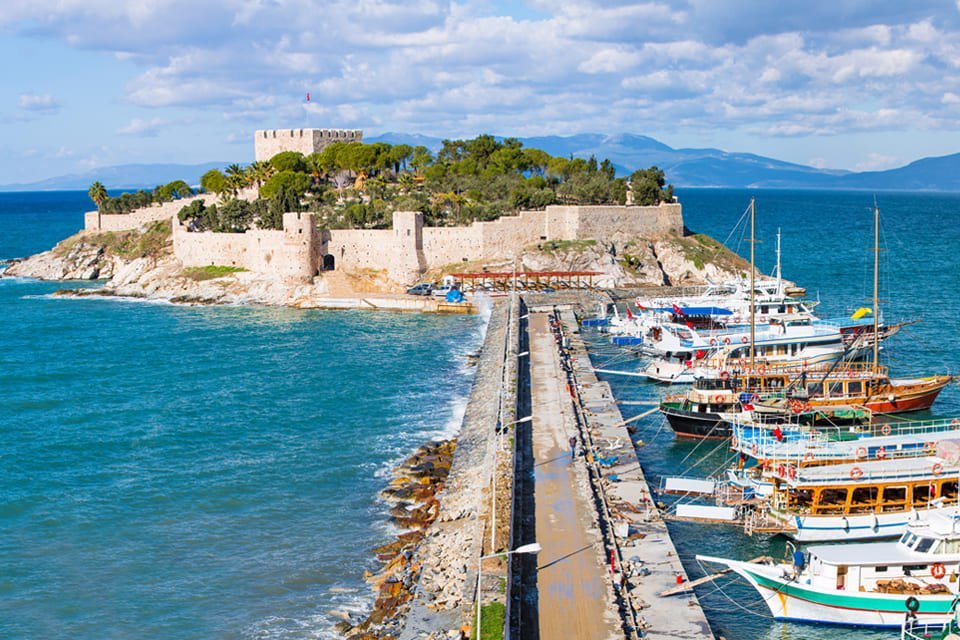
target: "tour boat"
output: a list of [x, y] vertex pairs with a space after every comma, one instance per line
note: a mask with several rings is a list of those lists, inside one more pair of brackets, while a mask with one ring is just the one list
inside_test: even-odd
[[910, 521], [917, 519], [919, 512], [957, 504], [957, 465], [934, 455], [899, 459], [866, 460], [859, 462], [816, 466], [776, 465], [774, 469], [774, 484], [769, 506], [764, 515], [769, 522], [761, 528], [771, 532], [780, 532], [800, 542], [843, 541], [875, 539], [900, 535]]
[[[767, 369], [762, 373], [749, 374], [738, 369], [714, 379], [702, 378], [695, 380], [690, 392], [667, 397], [659, 407], [678, 437], [704, 438], [723, 438], [731, 436], [730, 414], [742, 412], [748, 406], [758, 415], [763, 414], [767, 422], [774, 417], [783, 418], [792, 414], [808, 416], [807, 424], [835, 424], [862, 420], [864, 413], [894, 414], [929, 409], [941, 391], [953, 378], [949, 374], [891, 380], [886, 367], [852, 363], [841, 366], [820, 367], [798, 372], [792, 369]], [[855, 408], [845, 420], [840, 413], [850, 407]]]
[[954, 614], [960, 575], [960, 533], [957, 528], [960, 517], [955, 509], [943, 509], [914, 519], [896, 542], [810, 546], [804, 554], [796, 552], [792, 563], [753, 563], [702, 555], [697, 556], [698, 561], [729, 567], [757, 590], [775, 619], [856, 626], [901, 627], [908, 616], [923, 624], [948, 621]]

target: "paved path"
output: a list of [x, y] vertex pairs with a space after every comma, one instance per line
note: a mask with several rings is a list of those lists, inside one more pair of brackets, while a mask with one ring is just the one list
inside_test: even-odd
[[569, 639], [604, 640], [623, 637], [617, 616], [608, 607], [611, 593], [599, 535], [594, 522], [594, 508], [589, 494], [583, 458], [571, 462], [569, 439], [574, 433], [569, 397], [546, 313], [530, 314], [531, 376], [536, 523], [536, 540], [543, 546], [538, 558], [537, 580], [540, 640]]

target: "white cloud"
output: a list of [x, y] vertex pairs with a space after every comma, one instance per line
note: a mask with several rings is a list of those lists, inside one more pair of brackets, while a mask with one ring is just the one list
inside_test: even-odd
[[857, 164], [854, 168], [855, 171], [878, 171], [893, 168], [904, 164], [898, 157], [886, 155], [879, 153], [869, 153], [864, 161]]
[[61, 105], [52, 95], [46, 94], [34, 94], [28, 93], [19, 95], [18, 104], [19, 109], [29, 112], [40, 114], [48, 114], [55, 113], [60, 110]]
[[150, 137], [158, 135], [161, 130], [167, 125], [166, 121], [160, 118], [154, 118], [147, 120], [139, 118], [134, 118], [128, 123], [118, 128], [115, 132], [119, 135], [128, 136]]

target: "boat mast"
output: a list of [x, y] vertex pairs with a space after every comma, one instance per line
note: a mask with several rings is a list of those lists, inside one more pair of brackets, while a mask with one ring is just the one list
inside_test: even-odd
[[755, 264], [755, 199], [751, 198], [750, 202], [751, 218], [750, 263], [750, 371], [755, 370]]
[[874, 218], [874, 261], [873, 284], [873, 359], [872, 368], [874, 376], [878, 375], [879, 365], [879, 316], [879, 253], [880, 249], [879, 244], [879, 210], [875, 197]]
[[780, 297], [782, 294], [782, 286], [781, 263], [781, 231], [778, 226], [777, 236], [776, 263], [777, 294]]

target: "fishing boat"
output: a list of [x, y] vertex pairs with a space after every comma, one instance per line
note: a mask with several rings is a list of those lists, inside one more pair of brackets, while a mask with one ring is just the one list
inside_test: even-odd
[[933, 511], [921, 519], [914, 519], [896, 542], [810, 546], [805, 553], [795, 553], [792, 562], [753, 563], [702, 555], [697, 556], [698, 561], [729, 567], [756, 589], [775, 619], [857, 626], [902, 627], [908, 615], [921, 622], [948, 621], [954, 612], [960, 576], [960, 533], [957, 528], [960, 517], [955, 509]]

